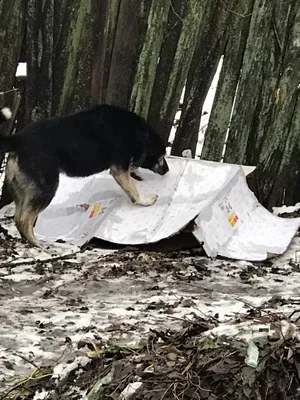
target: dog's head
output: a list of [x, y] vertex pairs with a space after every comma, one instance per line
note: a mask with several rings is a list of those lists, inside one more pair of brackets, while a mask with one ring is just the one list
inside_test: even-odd
[[165, 159], [165, 154], [161, 155], [158, 159], [156, 156], [150, 155], [148, 154], [145, 160], [140, 167], [148, 169], [160, 175], [165, 175], [169, 170], [168, 164], [167, 163]]
[[147, 130], [147, 150], [144, 154], [139, 165], [143, 168], [148, 169], [160, 175], [165, 175], [169, 170], [168, 164], [165, 159], [166, 151], [166, 147], [159, 135], [150, 127]]

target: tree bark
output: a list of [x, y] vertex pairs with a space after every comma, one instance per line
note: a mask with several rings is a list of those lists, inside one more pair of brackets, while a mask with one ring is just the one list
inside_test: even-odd
[[[178, 0], [173, 0], [172, 5], [169, 9], [168, 20], [162, 43], [152, 91], [148, 117], [148, 121], [157, 131], [165, 141], [167, 141], [170, 128], [165, 127], [166, 120], [169, 121], [170, 117], [162, 118], [161, 112], [166, 94], [169, 89], [174, 90], [182, 91], [182, 88], [180, 84], [175, 88], [169, 88], [169, 81], [172, 74], [173, 73], [174, 61], [185, 18], [189, 9], [189, 5], [188, 1]], [[176, 105], [176, 110], [171, 110], [170, 116], [175, 115], [178, 105]]]
[[207, 3], [201, 24], [200, 30], [197, 39], [197, 46], [194, 53], [190, 68], [188, 72], [184, 101], [180, 121], [176, 133], [171, 152], [172, 155], [181, 155], [184, 149], [191, 149], [193, 157], [195, 155], [200, 123], [202, 107], [215, 72], [226, 41], [225, 33], [227, 24], [231, 15], [227, 7], [226, 8], [223, 1], [217, 1], [215, 2]]
[[97, 0], [96, 5], [97, 3], [93, 33], [94, 40], [93, 41], [93, 54], [94, 54], [92, 67], [91, 100], [93, 104], [103, 103], [106, 102], [107, 94], [107, 88], [109, 77], [110, 68], [114, 44], [115, 42], [116, 30], [119, 13], [120, 4], [121, 0]]
[[93, 34], [94, 20], [97, 3], [97, 0], [55, 0], [54, 15], [54, 32], [53, 77], [53, 85], [52, 114], [66, 114], [89, 106], [91, 102], [91, 78], [93, 51]]
[[52, 67], [53, 45], [53, 22], [54, 0], [39, 1], [37, 0], [28, 0], [27, 28], [27, 79], [26, 102], [26, 122], [35, 121], [41, 119], [50, 117], [52, 109]]
[[[282, 67], [279, 74], [276, 86], [273, 91], [273, 107], [265, 130], [259, 159], [258, 172], [260, 191], [260, 196], [264, 205], [269, 208], [287, 201], [290, 205], [300, 200], [299, 192], [300, 190], [299, 174], [300, 170], [299, 163], [299, 126], [300, 122], [299, 113], [299, 81], [300, 59], [300, 8], [295, 0], [290, 6], [288, 14], [289, 17], [286, 26], [286, 33], [283, 37], [281, 49], [283, 54]], [[286, 37], [287, 43], [284, 42]]]
[[246, 45], [254, 2], [254, 0], [240, 0], [235, 10], [239, 10], [239, 15], [235, 14], [232, 17], [232, 25], [230, 29], [228, 41], [226, 45], [222, 67], [214, 100], [211, 112], [208, 126], [205, 133], [205, 138], [201, 158], [213, 161], [221, 161], [226, 137], [227, 130], [229, 126], [232, 109], [242, 66], [242, 62]]
[[107, 103], [117, 105], [126, 108], [130, 108], [130, 98], [133, 87], [134, 75], [137, 67], [139, 55], [147, 27], [147, 22], [146, 18], [150, 2], [137, 2], [133, 0], [122, 0], [120, 4], [116, 29], [113, 49], [110, 66], [105, 99]]
[[295, 1], [283, 2], [280, 0], [274, 0], [272, 3], [272, 15], [270, 31], [270, 35], [268, 41], [268, 61], [265, 69], [258, 106], [258, 110], [255, 117], [255, 122], [253, 122], [253, 129], [251, 130], [247, 144], [246, 155], [244, 159], [244, 163], [250, 165], [258, 165], [263, 139], [270, 123], [270, 118], [274, 103], [274, 91], [276, 91], [278, 86], [278, 78], [282, 75], [284, 58], [290, 31], [292, 27], [293, 19], [293, 15], [292, 10], [295, 5]]
[[169, 8], [169, 2], [164, 0], [152, 0], [151, 6], [148, 15], [148, 27], [142, 42], [142, 46], [138, 61], [137, 67], [134, 78], [130, 98], [130, 109], [134, 111], [142, 117], [147, 118], [150, 105], [151, 95], [154, 83], [157, 65], [163, 38], [164, 32], [166, 28], [167, 17]]
[[[18, 63], [20, 56], [22, 45], [24, 41], [25, 30], [26, 2], [25, 0], [0, 0], [0, 52], [1, 56], [0, 61], [0, 92], [4, 92], [12, 89], [15, 84], [16, 79], [15, 76]], [[19, 94], [16, 90], [3, 94], [0, 99], [0, 106], [9, 105], [13, 112], [13, 119], [1, 125], [0, 130], [0, 135], [7, 135], [11, 133], [16, 112], [20, 101]], [[1, 192], [0, 207], [1, 209], [2, 205], [3, 194], [5, 205], [11, 202], [10, 193], [3, 187]], [[0, 168], [3, 162], [4, 155], [0, 155]]]
[[[169, 46], [169, 40], [167, 39], [166, 44], [162, 46], [162, 50], [160, 56], [160, 63], [158, 67], [156, 79], [151, 101], [152, 107], [150, 110], [149, 119], [158, 131], [165, 142], [167, 142], [172, 127], [188, 72], [197, 43], [199, 28], [201, 24], [204, 10], [204, 5], [197, 0], [186, 0], [184, 11], [184, 16], [182, 19], [182, 26], [177, 44], [176, 49], [168, 48], [165, 46]], [[166, 66], [166, 62], [169, 62], [170, 70], [166, 70], [164, 78], [160, 75]], [[174, 12], [175, 8], [172, 6], [169, 13]], [[159, 89], [160, 82], [164, 83]], [[155, 110], [156, 101], [158, 104]]]
[[0, 92], [12, 89], [15, 81], [15, 75], [18, 63], [25, 31], [25, 25], [26, 5], [27, 1], [23, 0], [0, 0], [0, 56], [1, 54], [0, 63]]
[[224, 162], [243, 164], [246, 160], [246, 152], [249, 138], [252, 132], [254, 132], [260, 115], [262, 110], [262, 104], [261, 100], [263, 83], [265, 78], [270, 72], [270, 60], [271, 56], [270, 45], [272, 13], [272, 3], [268, 0], [256, 0], [254, 5], [247, 44], [244, 56], [238, 91], [236, 95], [236, 100], [227, 141]]
[[[295, 104], [295, 108], [290, 127], [289, 134], [285, 143], [279, 167], [272, 190], [268, 197], [268, 201], [267, 205], [270, 210], [274, 206], [276, 206], [284, 204], [291, 207], [300, 201], [300, 170], [299, 166], [300, 152], [300, 142], [299, 138], [300, 126], [300, 101], [299, 90], [298, 92], [297, 101]], [[272, 178], [271, 164], [264, 167], [263, 163], [258, 168], [261, 185], [265, 180], [262, 169], [264, 169], [265, 174], [270, 174]], [[263, 199], [264, 202], [265, 195]]]

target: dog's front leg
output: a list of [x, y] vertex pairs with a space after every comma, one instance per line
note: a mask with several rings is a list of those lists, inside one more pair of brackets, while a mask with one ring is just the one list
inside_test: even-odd
[[144, 206], [149, 206], [154, 204], [157, 200], [158, 196], [154, 194], [152, 195], [141, 195], [135, 186], [131, 178], [129, 170], [123, 170], [117, 166], [112, 166], [110, 169], [110, 173], [118, 184], [124, 191], [128, 195], [132, 202]]

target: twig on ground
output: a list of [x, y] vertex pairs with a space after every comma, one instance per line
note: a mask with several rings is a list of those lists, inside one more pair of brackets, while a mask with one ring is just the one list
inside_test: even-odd
[[236, 300], [241, 302], [245, 304], [247, 306], [251, 308], [259, 311], [269, 315], [270, 316], [271, 316], [277, 320], [283, 319], [287, 320], [287, 316], [286, 318], [283, 314], [277, 314], [259, 307], [247, 302], [242, 299], [238, 298], [235, 298]]
[[[42, 259], [36, 259], [32, 257], [28, 258], [24, 260], [25, 257], [19, 257], [15, 259], [18, 262], [14, 262], [14, 259], [9, 262], [0, 263], [0, 267], [15, 267], [21, 265], [32, 265], [36, 263], [46, 263], [50, 261], [65, 260], [63, 259], [74, 258], [78, 253], [82, 252], [79, 250], [73, 253], [54, 256], [49, 255], [49, 257], [45, 259], [41, 260]], [[20, 261], [17, 260], [20, 259]]]
[[[53, 375], [51, 374], [46, 374], [38, 377], [34, 377], [34, 375], [40, 370], [34, 370], [30, 375], [21, 381], [19, 382], [10, 389], [2, 396], [1, 395], [0, 400], [4, 400], [9, 394], [21, 387], [27, 383], [32, 380], [36, 381], [44, 379]], [[25, 390], [27, 390], [26, 387]]]
[[171, 389], [174, 384], [175, 383], [171, 383], [165, 391], [161, 397], [160, 400], [163, 400], [167, 394]]
[[40, 370], [44, 367], [40, 367], [35, 363], [24, 356], [21, 354], [16, 353], [12, 354], [20, 358], [26, 362], [30, 364], [38, 370]]
[[[298, 310], [294, 310], [289, 316], [288, 319], [291, 320], [292, 316], [293, 316], [297, 313], [300, 313], [300, 309], [296, 309]], [[299, 315], [298, 319], [297, 317], [295, 321], [292, 321], [296, 323], [299, 321], [300, 317]]]

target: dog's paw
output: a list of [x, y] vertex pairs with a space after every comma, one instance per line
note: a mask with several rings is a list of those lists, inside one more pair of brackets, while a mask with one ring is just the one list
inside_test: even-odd
[[42, 251], [46, 251], [48, 248], [46, 245], [41, 243], [42, 242], [37, 241], [33, 244], [32, 242], [32, 245], [36, 248], [38, 248]]
[[150, 206], [154, 204], [157, 200], [158, 199], [158, 195], [154, 194], [152, 195], [147, 195], [149, 196], [144, 195], [140, 195], [140, 197], [138, 201], [135, 203], [144, 206]]

